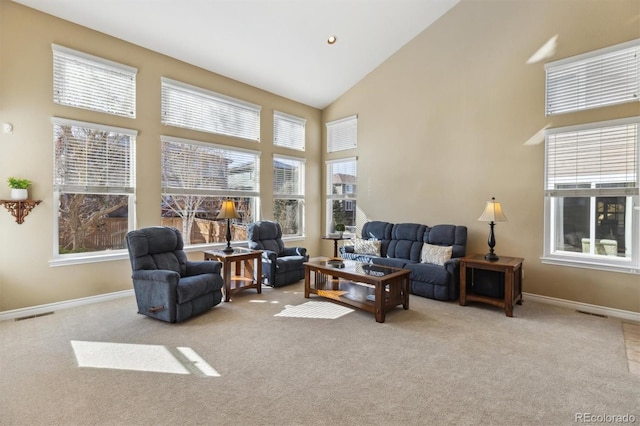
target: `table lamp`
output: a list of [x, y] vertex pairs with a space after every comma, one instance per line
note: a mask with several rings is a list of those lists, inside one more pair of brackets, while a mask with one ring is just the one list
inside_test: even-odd
[[216, 219], [226, 219], [227, 221], [226, 237], [227, 245], [223, 252], [226, 253], [233, 253], [234, 249], [230, 245], [231, 238], [230, 219], [240, 218], [240, 217], [236, 210], [234, 200], [227, 200], [223, 202], [220, 211]]
[[504, 214], [503, 215], [501, 204], [495, 201], [495, 197], [492, 197], [491, 201], [487, 201], [484, 211], [477, 221], [482, 221], [489, 222], [490, 227], [490, 231], [488, 239], [488, 245], [491, 251], [485, 255], [485, 260], [492, 261], [496, 261], [500, 258], [494, 253], [495, 240], [494, 231], [495, 222], [504, 222], [509, 221]]

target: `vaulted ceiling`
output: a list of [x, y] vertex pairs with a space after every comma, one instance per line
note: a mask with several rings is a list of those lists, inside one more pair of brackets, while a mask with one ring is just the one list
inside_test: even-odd
[[[321, 109], [326, 107], [455, 5], [460, 0], [103, 0], [99, 1], [77, 0], [13, 0], [18, 3], [152, 50], [284, 97]], [[331, 35], [338, 40], [333, 44], [326, 42]]]

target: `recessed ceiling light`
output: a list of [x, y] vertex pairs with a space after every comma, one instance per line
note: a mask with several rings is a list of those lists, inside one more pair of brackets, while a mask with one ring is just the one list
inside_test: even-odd
[[331, 45], [335, 44], [337, 40], [337, 38], [334, 34], [327, 39], [327, 43]]

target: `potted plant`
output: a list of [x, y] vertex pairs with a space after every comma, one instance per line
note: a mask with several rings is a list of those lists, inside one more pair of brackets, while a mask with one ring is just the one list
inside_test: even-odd
[[24, 200], [28, 199], [28, 189], [32, 182], [30, 180], [22, 178], [9, 177], [8, 180], [9, 187], [11, 188], [11, 200]]
[[345, 225], [341, 223], [339, 223], [335, 225], [335, 230], [339, 235], [339, 237], [342, 237], [342, 235], [345, 230]]

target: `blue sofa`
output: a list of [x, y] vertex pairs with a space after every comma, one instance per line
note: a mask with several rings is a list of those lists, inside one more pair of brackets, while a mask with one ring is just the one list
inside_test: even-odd
[[[412, 223], [402, 223], [396, 224], [380, 221], [372, 221], [364, 224], [361, 231], [361, 240], [373, 241], [379, 248], [379, 253], [365, 252], [357, 252], [356, 244], [342, 246], [340, 250], [342, 258], [364, 262], [406, 269], [410, 270], [410, 293], [417, 295], [438, 300], [456, 300], [459, 296], [459, 258], [464, 257], [466, 252], [467, 234], [467, 227], [446, 224], [431, 226]], [[432, 262], [428, 257], [426, 262], [422, 262], [425, 258], [422, 248], [433, 248], [437, 249], [441, 248], [446, 251], [451, 250], [450, 259], [446, 260], [440, 258], [442, 264]]]

